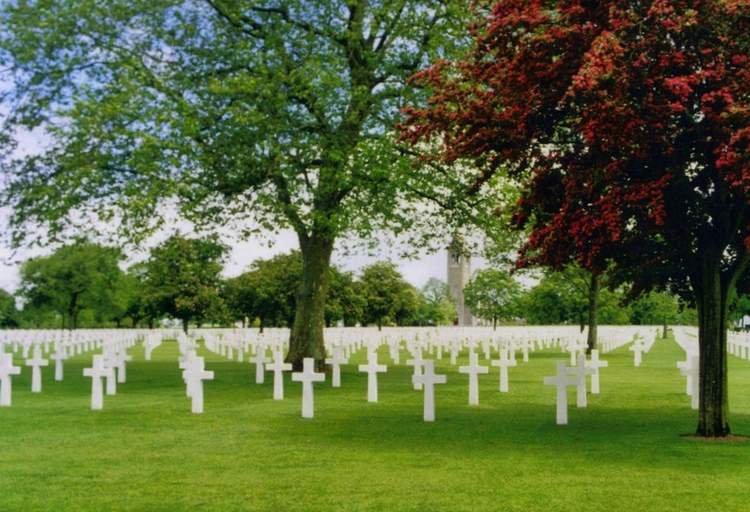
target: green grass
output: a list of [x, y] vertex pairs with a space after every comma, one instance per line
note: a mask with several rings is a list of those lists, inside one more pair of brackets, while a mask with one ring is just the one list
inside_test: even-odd
[[[248, 363], [229, 362], [207, 353], [207, 369], [215, 371], [216, 379], [205, 386], [205, 415], [192, 415], [176, 363], [177, 347], [167, 342], [154, 351], [154, 361], [144, 362], [142, 347], [131, 350], [136, 360], [128, 366], [128, 383], [119, 386], [117, 397], [105, 397], [104, 411], [89, 411], [90, 380], [81, 375], [91, 355], [67, 361], [65, 382], [54, 383], [52, 367], [45, 370], [43, 394], [30, 394], [30, 369], [14, 380], [13, 407], [0, 409], [0, 511], [139, 511], [252, 510], [287, 511], [457, 511], [484, 510], [527, 511], [651, 510], [688, 512], [710, 510], [737, 511], [750, 509], [750, 443], [706, 443], [681, 438], [680, 434], [694, 431], [696, 420], [675, 363], [683, 355], [676, 344], [670, 340], [657, 342], [639, 369], [632, 366], [632, 354], [622, 349], [605, 356], [611, 367], [602, 371], [602, 395], [589, 397], [588, 409], [570, 408], [570, 425], [558, 428], [554, 423], [554, 388], [540, 384], [544, 375], [551, 375], [560, 353], [533, 353], [530, 362], [510, 370], [510, 394], [497, 393], [497, 368], [480, 380], [480, 407], [467, 406], [467, 378], [449, 366], [447, 356], [438, 367], [449, 381], [437, 389], [437, 423], [422, 423], [422, 393], [411, 390], [409, 367], [391, 367], [380, 379], [380, 404], [366, 403], [366, 377], [349, 364], [343, 372], [341, 389], [330, 389], [330, 381], [315, 387], [315, 420], [300, 419], [300, 385], [286, 380], [286, 401], [273, 402], [271, 373], [263, 386], [254, 384], [254, 367]], [[750, 362], [730, 358], [731, 423], [735, 432], [750, 434]]]

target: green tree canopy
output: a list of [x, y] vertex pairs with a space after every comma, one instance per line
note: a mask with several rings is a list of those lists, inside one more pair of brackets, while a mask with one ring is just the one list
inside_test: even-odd
[[181, 235], [174, 235], [152, 250], [145, 269], [144, 292], [147, 301], [155, 307], [160, 313], [180, 320], [186, 332], [190, 321], [202, 322], [217, 311], [222, 305], [220, 294], [222, 263], [227, 248], [211, 237], [199, 239], [195, 238], [187, 238]]
[[17, 327], [19, 324], [19, 313], [17, 309], [14, 296], [9, 293], [4, 289], [0, 289], [0, 328], [8, 328]]
[[61, 315], [65, 327], [73, 329], [77, 327], [80, 313], [84, 310], [91, 311], [91, 318], [97, 318], [100, 322], [114, 316], [120, 307], [118, 293], [122, 284], [123, 273], [118, 265], [122, 258], [120, 250], [91, 243], [80, 239], [74, 244], [61, 247], [49, 256], [33, 258], [23, 263], [21, 267], [21, 283], [19, 294], [25, 301], [24, 309], [52, 310]]
[[376, 262], [364, 268], [360, 278], [361, 290], [364, 295], [366, 303], [363, 314], [363, 324], [376, 324], [380, 328], [384, 325], [404, 323], [415, 317], [418, 310], [418, 295], [413, 286], [406, 282], [394, 264], [390, 262]]
[[430, 278], [421, 290], [421, 303], [419, 325], [451, 325], [456, 315], [456, 308], [448, 286], [446, 283], [436, 278]]
[[511, 319], [519, 315], [519, 301], [522, 294], [521, 286], [510, 273], [499, 269], [483, 269], [476, 272], [464, 290], [465, 301], [472, 313], [480, 318], [491, 321], [495, 327], [498, 321]]
[[13, 207], [14, 240], [21, 242], [40, 223], [56, 234], [75, 223], [81, 210], [105, 219], [116, 217], [123, 235], [138, 240], [158, 226], [169, 202], [185, 217], [206, 228], [236, 224], [238, 230], [293, 228], [297, 234], [303, 259], [303, 276], [288, 358], [299, 366], [303, 357], [324, 358], [323, 329], [329, 263], [336, 240], [346, 233], [368, 235], [376, 226], [401, 228], [413, 213], [404, 200], [403, 177], [407, 168], [394, 144], [393, 128], [403, 103], [418, 101], [420, 92], [406, 86], [407, 79], [430, 60], [451, 54], [466, 38], [462, 28], [469, 14], [465, 0], [184, 0], [112, 0], [108, 1], [52, 0], [44, 4], [8, 2], [0, 10], [0, 66], [13, 75], [14, 88], [4, 101], [11, 112], [6, 129], [45, 127], [53, 140], [46, 152], [10, 163], [10, 180], [4, 203]]

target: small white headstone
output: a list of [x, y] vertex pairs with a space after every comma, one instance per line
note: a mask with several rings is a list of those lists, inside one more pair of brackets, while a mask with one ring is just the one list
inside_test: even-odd
[[265, 345], [261, 345], [256, 352], [254, 359], [255, 364], [256, 368], [256, 384], [263, 384], [265, 371], [264, 370], [264, 365], [266, 362], [266, 349]]
[[40, 393], [42, 390], [41, 367], [48, 366], [49, 362], [48, 360], [42, 358], [41, 348], [39, 344], [35, 344], [32, 358], [26, 360], [26, 366], [32, 367], [31, 393]]
[[590, 361], [586, 362], [586, 367], [592, 369], [593, 373], [591, 375], [591, 394], [600, 394], [600, 379], [599, 370], [604, 367], [608, 367], [608, 361], [600, 360], [598, 350], [594, 349], [591, 352], [591, 356]]
[[303, 386], [302, 403], [302, 418], [314, 418], [314, 407], [313, 382], [322, 382], [326, 379], [324, 373], [315, 373], [315, 360], [312, 358], [303, 358], [303, 372], [296, 372], [292, 374], [292, 380], [296, 382], [302, 382]]
[[91, 410], [103, 410], [103, 389], [102, 378], [107, 377], [115, 371], [111, 368], [106, 366], [103, 355], [94, 355], [92, 361], [92, 367], [83, 369], [83, 375], [92, 378], [91, 405]]
[[491, 361], [492, 366], [498, 366], [500, 370], [499, 383], [499, 392], [508, 392], [509, 387], [508, 384], [508, 367], [514, 367], [517, 365], [516, 361], [510, 359], [508, 349], [500, 349], [500, 359]]
[[378, 364], [376, 351], [368, 351], [368, 363], [363, 365], [359, 365], [359, 371], [368, 373], [368, 402], [378, 402], [378, 384], [377, 373], [387, 372], [387, 366]]
[[11, 379], [13, 375], [20, 375], [21, 371], [20, 367], [13, 366], [13, 359], [12, 354], [0, 352], [0, 406], [11, 406], [12, 388], [12, 381]]
[[55, 362], [55, 381], [63, 381], [64, 371], [63, 361], [67, 358], [65, 350], [61, 347], [57, 347], [56, 352], [51, 357]]
[[333, 345], [332, 353], [332, 357], [324, 360], [325, 364], [332, 366], [332, 387], [337, 388], [341, 386], [341, 372], [340, 365], [345, 364], [347, 360], [342, 351], [341, 345]]
[[486, 366], [480, 366], [478, 363], [478, 354], [471, 350], [470, 355], [470, 362], [468, 366], [459, 366], [459, 373], [465, 374], [469, 374], [469, 405], [479, 405], [478, 374], [487, 374], [490, 369]]
[[578, 358], [577, 366], [568, 369], [569, 374], [574, 376], [576, 378], [577, 392], [577, 407], [582, 408], [587, 407], [587, 381], [586, 376], [594, 373], [593, 369], [587, 367], [585, 356], [582, 352]]
[[445, 384], [448, 376], [435, 374], [434, 361], [430, 360], [423, 360], [421, 365], [424, 371], [419, 375], [413, 375], [412, 379], [415, 386], [419, 384], [424, 390], [423, 420], [426, 422], [435, 422], [435, 401], [434, 386], [437, 384]]
[[272, 364], [266, 364], [266, 371], [273, 371], [274, 375], [274, 385], [273, 400], [284, 400], [284, 388], [283, 371], [292, 371], [292, 365], [289, 363], [284, 363], [281, 350], [276, 350], [274, 353], [274, 359]]
[[190, 390], [191, 402], [191, 412], [195, 414], [203, 413], [204, 407], [203, 380], [213, 380], [214, 376], [214, 371], [205, 371], [204, 364], [204, 358], [195, 356], [190, 358], [186, 368], [183, 372], [183, 376]]
[[557, 390], [556, 399], [556, 423], [559, 425], [564, 425], [568, 423], [567, 398], [567, 387], [577, 385], [577, 379], [568, 375], [568, 370], [564, 361], [558, 361], [556, 365], [557, 371], [557, 375], [544, 377], [544, 384], [549, 385], [556, 386]]
[[406, 362], [407, 365], [413, 366], [413, 385], [415, 390], [422, 390], [422, 385], [421, 380], [414, 377], [419, 377], [422, 373], [423, 361], [421, 351], [419, 348], [415, 348], [412, 359], [408, 359]]

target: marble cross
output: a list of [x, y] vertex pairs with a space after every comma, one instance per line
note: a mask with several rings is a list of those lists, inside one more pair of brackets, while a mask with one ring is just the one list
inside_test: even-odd
[[578, 382], [576, 378], [568, 375], [568, 369], [564, 361], [558, 361], [556, 367], [558, 373], [554, 376], [550, 376], [544, 377], [544, 384], [549, 385], [556, 386], [557, 390], [556, 399], [556, 423], [559, 425], [564, 425], [568, 423], [567, 396], [567, 387], [577, 385]]
[[633, 345], [628, 349], [634, 353], [634, 367], [640, 367], [642, 360], [642, 354], [645, 348], [640, 338], [636, 338]]
[[55, 362], [55, 381], [62, 381], [64, 369], [63, 362], [67, 357], [65, 350], [60, 346], [58, 346], [55, 353], [51, 357]]
[[423, 360], [422, 364], [424, 371], [418, 375], [413, 375], [412, 379], [415, 385], [419, 383], [424, 390], [423, 420], [426, 422], [435, 422], [435, 401], [434, 386], [437, 384], [445, 384], [448, 376], [444, 375], [435, 374], [434, 361], [430, 360]]
[[578, 357], [577, 365], [568, 369], [569, 374], [574, 376], [576, 378], [577, 392], [577, 398], [576, 403], [577, 407], [582, 408], [587, 407], [587, 380], [586, 376], [594, 374], [594, 368], [587, 368], [585, 354], [581, 353]]
[[39, 344], [35, 344], [33, 352], [33, 357], [25, 361], [26, 366], [32, 367], [31, 393], [40, 393], [42, 390], [41, 367], [48, 366], [49, 362], [48, 360], [42, 358], [41, 348]]
[[266, 365], [266, 371], [273, 371], [274, 377], [274, 383], [273, 400], [284, 400], [284, 386], [283, 371], [292, 371], [292, 365], [289, 363], [284, 363], [282, 351], [277, 349], [274, 353], [274, 358], [273, 363]]
[[608, 367], [608, 362], [599, 359], [599, 353], [597, 349], [592, 349], [590, 359], [586, 364], [586, 368], [590, 368], [594, 371], [591, 375], [591, 394], [600, 394], [600, 378], [599, 370], [604, 367]]
[[183, 376], [190, 390], [191, 404], [191, 412], [195, 414], [200, 414], [204, 412], [204, 407], [203, 380], [214, 380], [214, 372], [205, 370], [204, 366], [205, 362], [203, 357], [194, 356], [187, 363], [186, 368], [183, 372]]
[[367, 402], [378, 402], [378, 381], [377, 374], [387, 372], [387, 366], [378, 364], [377, 352], [373, 350], [374, 351], [368, 351], [368, 364], [359, 365], [358, 369], [360, 372], [364, 372], [368, 374], [368, 395]]
[[315, 372], [315, 360], [312, 358], [303, 358], [303, 372], [296, 372], [292, 374], [292, 380], [296, 382], [302, 382], [303, 387], [302, 400], [302, 418], [314, 418], [314, 405], [313, 382], [322, 382], [326, 379], [324, 374]]
[[133, 360], [132, 356], [127, 354], [126, 350], [124, 347], [115, 354], [114, 361], [116, 362], [117, 376], [117, 383], [126, 383], [126, 364]]
[[422, 373], [423, 361], [422, 356], [421, 349], [417, 347], [413, 353], [413, 358], [406, 361], [407, 365], [413, 366], [413, 376], [412, 382], [415, 390], [422, 390], [422, 384], [421, 380], [414, 377], [419, 377]]
[[469, 405], [479, 405], [478, 374], [487, 374], [490, 369], [486, 366], [482, 366], [478, 364], [478, 354], [472, 350], [470, 353], [470, 362], [468, 366], [459, 366], [459, 373], [465, 374], [469, 374]]
[[332, 347], [332, 358], [326, 358], [324, 362], [332, 367], [332, 387], [337, 388], [341, 386], [341, 372], [340, 365], [347, 362], [346, 358], [343, 353], [340, 345], [337, 344]]
[[113, 368], [108, 367], [105, 363], [103, 355], [94, 355], [92, 361], [92, 367], [83, 369], [83, 375], [92, 378], [91, 405], [91, 410], [103, 410], [103, 389], [102, 378], [107, 377], [114, 372]]
[[682, 374], [686, 376], [689, 387], [688, 395], [691, 395], [691, 408], [695, 410], [699, 409], [700, 380], [699, 373], [700, 360], [698, 355], [689, 355], [685, 363], [680, 370]]
[[16, 375], [20, 375], [21, 371], [20, 367], [13, 366], [13, 361], [12, 354], [0, 352], [0, 406], [11, 406], [12, 386], [11, 376]]
[[500, 359], [491, 361], [492, 366], [496, 366], [500, 368], [499, 385], [499, 392], [508, 392], [509, 388], [508, 383], [508, 368], [517, 366], [516, 361], [510, 358], [508, 349], [500, 349]]
[[264, 365], [266, 362], [266, 349], [265, 345], [260, 345], [257, 350], [255, 354], [254, 360], [256, 369], [256, 376], [255, 378], [256, 384], [264, 384]]

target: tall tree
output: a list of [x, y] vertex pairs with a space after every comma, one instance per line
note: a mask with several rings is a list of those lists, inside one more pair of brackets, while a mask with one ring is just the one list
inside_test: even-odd
[[440, 63], [420, 76], [421, 83], [435, 90], [429, 109], [412, 109], [408, 136], [414, 141], [428, 139], [442, 142], [441, 158], [452, 163], [465, 158], [482, 169], [484, 181], [504, 169], [526, 186], [516, 214], [516, 225], [533, 229], [521, 262], [559, 266], [573, 259], [594, 272], [613, 263], [616, 279], [633, 283], [633, 296], [650, 289], [671, 289], [697, 306], [699, 317], [700, 377], [699, 436], [723, 436], [729, 433], [726, 342], [727, 310], [750, 260], [747, 244], [750, 237], [750, 151], [750, 3], [745, 1], [697, 0], [523, 2], [503, 0], [496, 2], [472, 30], [476, 45], [462, 62]]
[[210, 237], [201, 239], [174, 235], [152, 250], [146, 265], [145, 278], [143, 293], [147, 301], [152, 304], [160, 313], [180, 320], [184, 331], [187, 332], [190, 321], [202, 322], [221, 306], [221, 298], [220, 294], [222, 263], [227, 248]]
[[0, 328], [18, 327], [19, 321], [19, 313], [16, 307], [15, 297], [3, 289], [0, 289]]
[[451, 325], [456, 316], [456, 309], [454, 301], [451, 295], [449, 286], [444, 282], [436, 278], [430, 278], [420, 291], [423, 298], [423, 310], [421, 314], [421, 325]]
[[376, 262], [364, 268], [360, 279], [362, 292], [366, 301], [363, 314], [364, 324], [376, 324], [380, 330], [384, 325], [402, 323], [415, 315], [417, 307], [417, 299], [414, 288], [405, 281], [395, 265], [389, 262]]
[[79, 241], [71, 245], [61, 247], [49, 256], [33, 258], [23, 263], [21, 267], [21, 284], [19, 292], [30, 308], [54, 310], [62, 316], [64, 328], [77, 329], [80, 312], [86, 309], [93, 311], [99, 319], [112, 317], [117, 300], [117, 291], [121, 285], [123, 274], [117, 263], [123, 258], [119, 249], [105, 247], [84, 241]]
[[521, 286], [508, 272], [497, 269], [483, 269], [476, 272], [464, 290], [466, 304], [477, 317], [493, 322], [493, 327], [497, 326], [498, 321], [511, 319], [517, 316], [519, 311], [518, 305], [522, 292]]
[[10, 69], [15, 86], [6, 104], [12, 110], [7, 129], [45, 127], [54, 141], [48, 151], [11, 164], [11, 182], [4, 202], [14, 208], [15, 241], [26, 237], [28, 224], [42, 224], [55, 232], [74, 221], [79, 209], [121, 219], [122, 232], [136, 238], [158, 225], [164, 200], [175, 205], [184, 216], [204, 226], [224, 226], [251, 220], [262, 229], [294, 228], [303, 258], [303, 274], [287, 358], [298, 367], [304, 357], [324, 358], [323, 329], [331, 252], [343, 233], [369, 234], [375, 227], [401, 226], [409, 212], [400, 198], [401, 155], [393, 149], [391, 129], [404, 101], [414, 101], [415, 90], [404, 86], [407, 78], [430, 59], [450, 53], [456, 41], [453, 35], [467, 15], [465, 0], [117, 0], [105, 1], [53, 0], [41, 8], [35, 3], [4, 3], [0, 15], [0, 68]]

